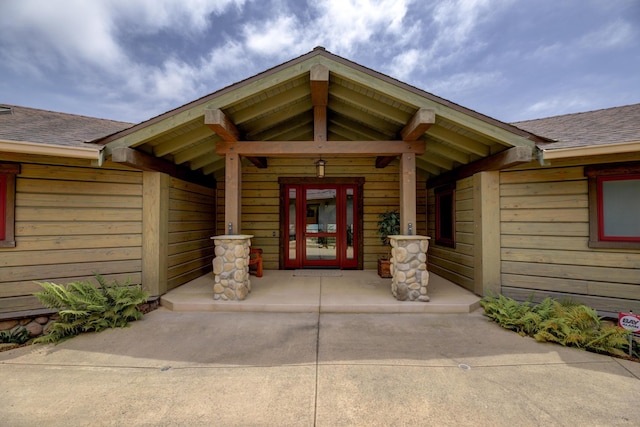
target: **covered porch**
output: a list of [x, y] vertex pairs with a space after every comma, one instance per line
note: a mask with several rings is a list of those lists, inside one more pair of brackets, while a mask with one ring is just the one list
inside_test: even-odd
[[397, 301], [391, 293], [391, 280], [379, 278], [375, 270], [269, 270], [261, 278], [251, 277], [252, 292], [244, 301], [217, 301], [212, 298], [212, 292], [214, 277], [211, 272], [170, 291], [161, 298], [161, 305], [173, 311], [190, 312], [214, 311], [219, 312], [288, 312], [292, 313], [309, 312], [332, 313], [469, 313], [479, 308], [480, 297], [449, 281], [431, 272], [428, 293], [431, 299], [429, 303], [418, 303], [407, 301]]

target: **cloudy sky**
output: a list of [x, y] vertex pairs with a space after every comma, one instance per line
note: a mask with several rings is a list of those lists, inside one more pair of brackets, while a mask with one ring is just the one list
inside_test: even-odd
[[317, 46], [474, 110], [507, 122], [640, 103], [640, 0], [194, 0], [0, 0], [0, 71], [0, 103], [45, 109], [132, 122], [140, 122], [306, 53]]

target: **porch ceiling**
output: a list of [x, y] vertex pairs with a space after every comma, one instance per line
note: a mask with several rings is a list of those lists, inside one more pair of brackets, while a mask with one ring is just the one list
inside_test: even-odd
[[241, 141], [314, 141], [314, 110], [310, 69], [317, 63], [329, 68], [328, 99], [326, 110], [326, 137], [328, 141], [380, 141], [401, 140], [401, 132], [418, 110], [426, 108], [436, 112], [435, 123], [417, 139], [425, 141], [426, 151], [417, 157], [417, 166], [433, 177], [515, 146], [528, 146], [533, 149], [535, 136], [446, 101], [319, 49], [306, 55], [158, 117], [103, 140], [109, 155], [119, 148], [132, 148], [153, 158], [205, 176], [213, 173], [224, 166], [224, 155], [216, 154], [216, 143], [224, 139], [205, 125], [204, 114], [205, 109], [219, 109], [238, 131]]

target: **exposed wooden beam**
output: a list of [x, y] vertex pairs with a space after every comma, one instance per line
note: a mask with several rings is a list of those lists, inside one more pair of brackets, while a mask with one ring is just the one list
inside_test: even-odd
[[236, 141], [240, 140], [240, 132], [232, 121], [226, 116], [222, 110], [218, 109], [206, 109], [204, 118], [205, 120], [205, 124], [225, 141]]
[[286, 108], [277, 111], [273, 113], [262, 116], [245, 124], [244, 127], [247, 137], [251, 137], [256, 134], [278, 125], [304, 113], [308, 113], [311, 115], [313, 108], [310, 99], [304, 99], [291, 105]]
[[197, 128], [159, 144], [153, 147], [153, 154], [157, 157], [161, 157], [181, 150], [187, 147], [213, 135], [211, 129], [206, 126], [201, 126]]
[[414, 115], [404, 128], [400, 132], [401, 138], [406, 141], [411, 141], [419, 139], [435, 122], [435, 110], [420, 108]]
[[336, 98], [356, 105], [359, 107], [375, 112], [375, 113], [399, 124], [407, 123], [412, 117], [411, 113], [394, 107], [386, 103], [377, 100], [373, 98], [347, 88], [336, 84], [332, 84], [331, 91], [332, 98]]
[[154, 171], [161, 172], [174, 177], [187, 181], [200, 184], [210, 187], [214, 184], [203, 175], [195, 173], [189, 169], [184, 167], [178, 166], [173, 163], [138, 151], [127, 147], [116, 147], [113, 151], [111, 160], [115, 163], [122, 164], [137, 169], [145, 171]]
[[426, 149], [426, 156], [429, 153], [433, 153], [441, 156], [455, 161], [461, 164], [467, 164], [471, 161], [470, 154], [461, 151], [451, 146], [447, 146], [440, 142], [435, 140], [427, 140]]
[[262, 101], [241, 109], [232, 113], [235, 125], [239, 125], [255, 118], [265, 113], [265, 111], [274, 110], [299, 101], [300, 100], [309, 96], [309, 88], [304, 80], [304, 84], [295, 86], [292, 88], [272, 96], [267, 97]]
[[428, 129], [427, 135], [432, 136], [445, 142], [461, 150], [483, 157], [490, 155], [490, 147], [480, 142], [440, 126], [433, 126]]
[[483, 171], [495, 171], [509, 168], [532, 161], [533, 157], [533, 151], [530, 147], [524, 146], [519, 146], [501, 152], [466, 165], [428, 180], [427, 187], [432, 188], [445, 184], [457, 181], [474, 175], [475, 173]]
[[329, 73], [329, 69], [325, 66], [321, 64], [317, 64], [311, 67], [310, 74], [310, 78], [311, 94], [314, 113], [314, 141], [319, 142], [327, 141], [327, 113], [328, 95]]
[[339, 100], [331, 98], [329, 108], [331, 111], [365, 124], [370, 128], [385, 135], [385, 139], [394, 139], [397, 133], [397, 127], [394, 123], [383, 120], [378, 116], [372, 114], [366, 111], [358, 109]]
[[419, 155], [425, 152], [425, 141], [403, 141], [328, 141], [320, 143], [309, 141], [243, 141], [241, 142], [219, 142], [216, 146], [216, 154], [223, 155], [230, 153], [234, 153], [245, 156], [272, 156], [285, 157], [306, 156], [313, 157], [319, 155], [343, 155], [353, 157], [382, 156], [397, 155], [404, 153], [413, 153]]
[[314, 106], [327, 106], [328, 102], [329, 71], [327, 67], [321, 64], [314, 64], [310, 70], [310, 81], [312, 101]]
[[301, 114], [301, 115], [294, 117], [289, 120], [282, 122], [278, 125], [256, 133], [247, 133], [247, 139], [260, 140], [264, 141], [276, 139], [281, 140], [287, 140], [294, 139], [287, 136], [292, 130], [298, 132], [300, 131], [296, 129], [310, 125], [313, 121], [313, 116], [309, 114]]
[[216, 144], [209, 141], [203, 141], [196, 145], [180, 152], [176, 153], [173, 158], [174, 162], [177, 164], [182, 164], [202, 156], [206, 154], [215, 150]]
[[[349, 140], [360, 140], [364, 139], [377, 140], [384, 140], [389, 138], [389, 134], [384, 134], [371, 128], [364, 127], [362, 124], [352, 120], [346, 116], [333, 114], [331, 121], [331, 131], [337, 126], [360, 135], [360, 137], [349, 137], [344, 139]], [[336, 129], [335, 132], [341, 134], [345, 133]]]
[[375, 167], [381, 169], [385, 168], [387, 166], [394, 160], [398, 157], [396, 156], [380, 156], [376, 158]]
[[416, 159], [416, 166], [432, 175], [439, 175], [441, 172], [441, 168], [419, 157], [419, 158]]
[[242, 169], [240, 156], [234, 153], [226, 154], [225, 163], [225, 234], [240, 234], [241, 230], [241, 199]]
[[258, 168], [260, 169], [264, 169], [268, 167], [267, 157], [262, 157], [246, 156], [247, 160], [248, 160]]

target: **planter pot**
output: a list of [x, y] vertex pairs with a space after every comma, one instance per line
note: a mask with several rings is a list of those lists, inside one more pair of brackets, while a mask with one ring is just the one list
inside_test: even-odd
[[382, 278], [392, 278], [392, 276], [390, 270], [391, 263], [390, 260], [386, 259], [378, 259], [378, 275]]

